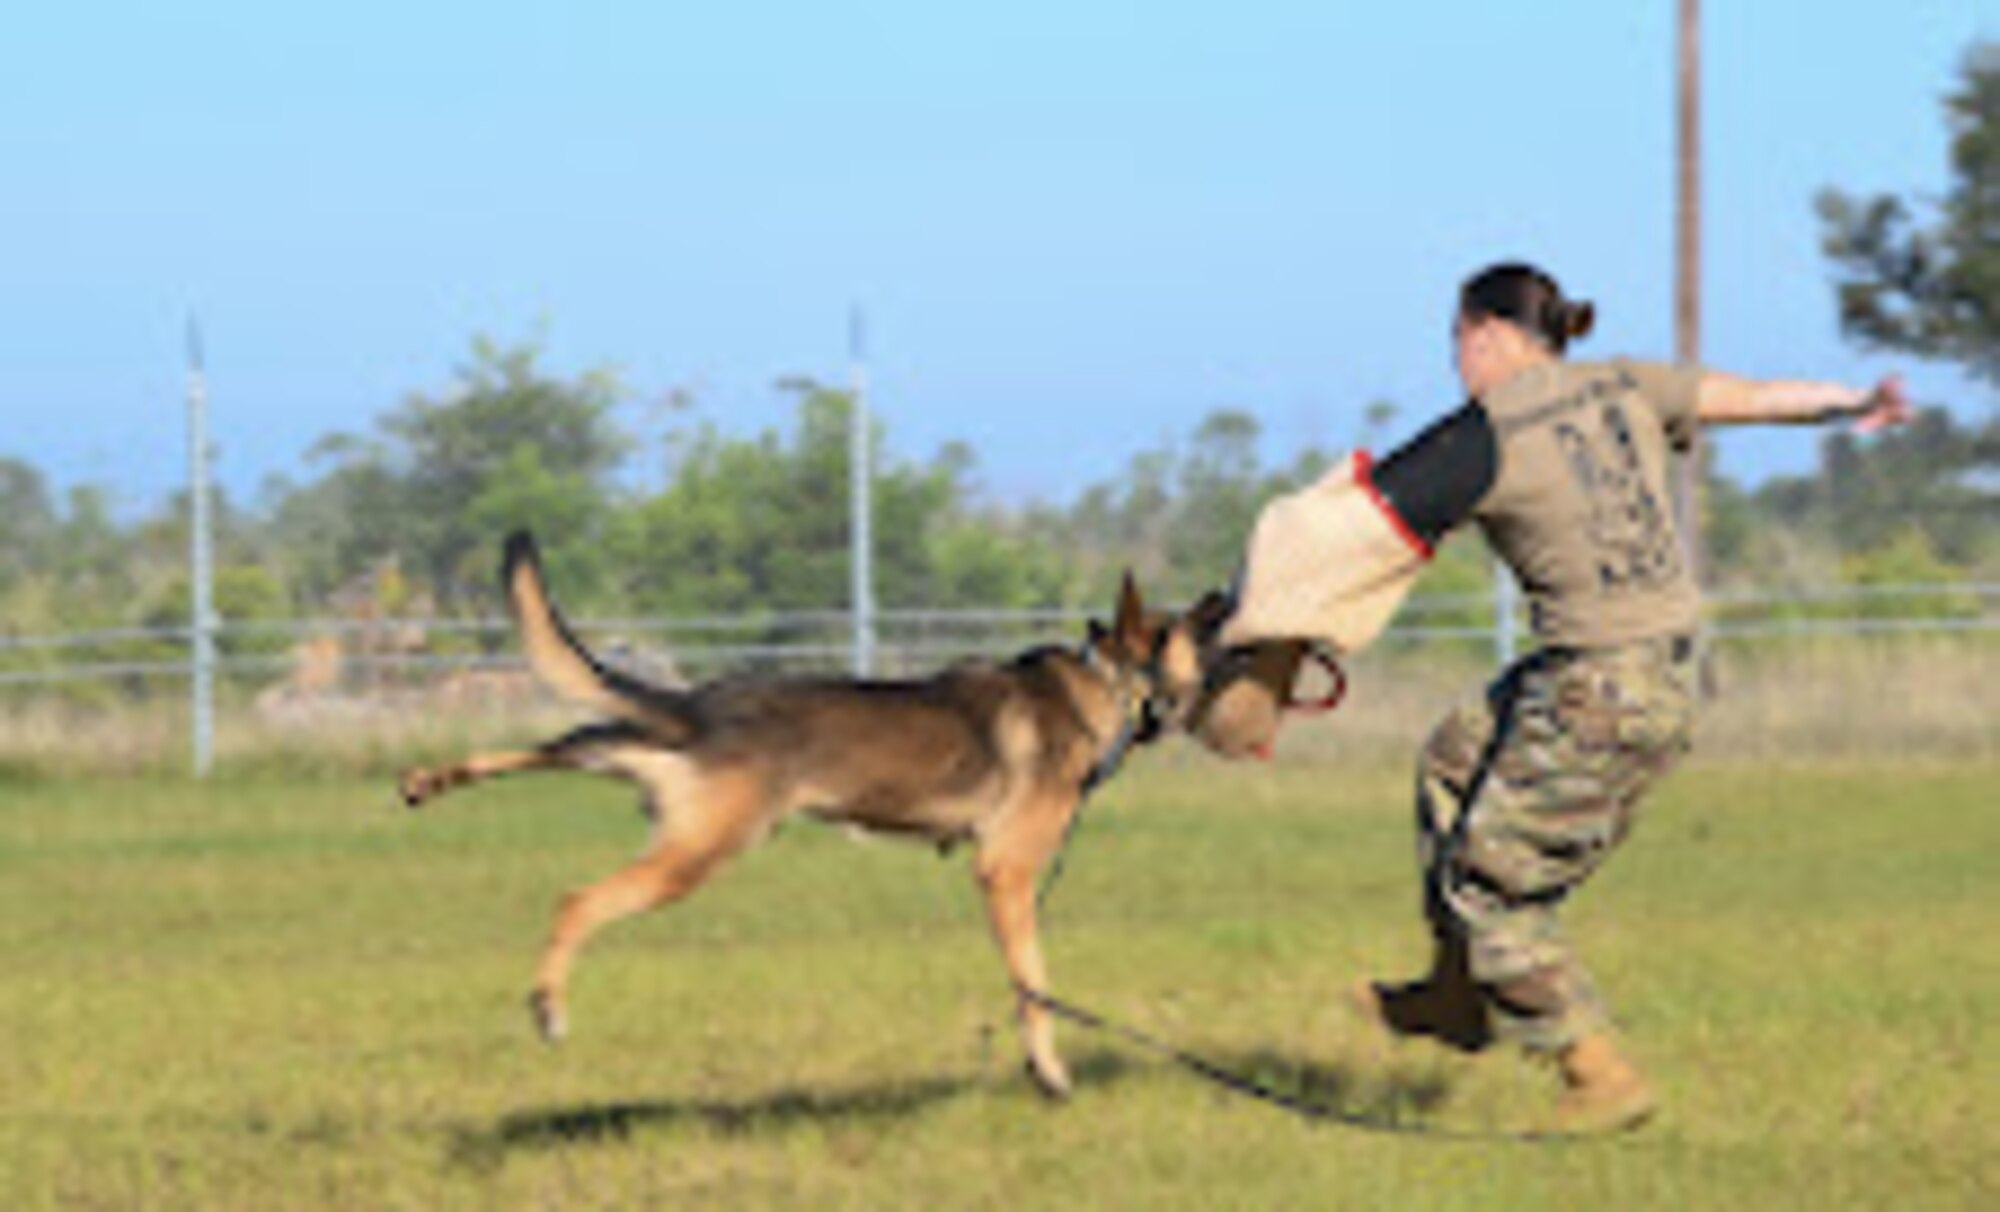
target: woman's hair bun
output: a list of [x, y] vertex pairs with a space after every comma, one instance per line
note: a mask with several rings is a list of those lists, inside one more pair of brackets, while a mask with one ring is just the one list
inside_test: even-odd
[[1595, 305], [1588, 301], [1566, 301], [1561, 304], [1562, 310], [1562, 330], [1567, 340], [1577, 340], [1585, 337], [1593, 330], [1595, 319]]
[[1461, 287], [1460, 316], [1472, 322], [1490, 317], [1510, 321], [1533, 335], [1560, 356], [1570, 341], [1586, 336], [1595, 325], [1595, 307], [1591, 302], [1565, 299], [1555, 279], [1537, 267], [1519, 261], [1493, 265], [1472, 277]]

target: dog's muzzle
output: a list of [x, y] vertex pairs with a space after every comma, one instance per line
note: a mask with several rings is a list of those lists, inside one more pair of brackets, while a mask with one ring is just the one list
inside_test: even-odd
[[1191, 708], [1187, 729], [1198, 741], [1219, 755], [1234, 759], [1270, 756], [1308, 647], [1298, 641], [1267, 641], [1222, 651], [1211, 665], [1200, 695]]

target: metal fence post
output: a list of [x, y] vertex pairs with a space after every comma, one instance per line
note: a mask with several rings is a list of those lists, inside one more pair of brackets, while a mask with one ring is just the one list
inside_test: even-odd
[[1502, 561], [1494, 560], [1494, 646], [1497, 662], [1502, 668], [1511, 665], [1517, 657], [1519, 587], [1511, 571]]
[[215, 638], [215, 617], [212, 604], [212, 552], [209, 489], [207, 402], [202, 340], [198, 321], [190, 314], [186, 332], [188, 367], [187, 393], [189, 458], [191, 597], [189, 633], [191, 673], [192, 759], [195, 776], [206, 779], [213, 766]]
[[851, 366], [850, 449], [851, 479], [851, 547], [852, 674], [857, 678], [870, 677], [874, 664], [875, 630], [873, 589], [871, 432], [866, 396], [865, 338], [863, 313], [857, 305], [850, 312], [849, 337]]

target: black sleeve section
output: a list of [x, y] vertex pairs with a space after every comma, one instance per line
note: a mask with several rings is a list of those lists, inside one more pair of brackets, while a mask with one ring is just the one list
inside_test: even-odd
[[1443, 535], [1468, 518], [1498, 479], [1498, 444], [1486, 410], [1475, 399], [1436, 422], [1377, 464], [1372, 475], [1377, 489], [1415, 533], [1433, 546]]

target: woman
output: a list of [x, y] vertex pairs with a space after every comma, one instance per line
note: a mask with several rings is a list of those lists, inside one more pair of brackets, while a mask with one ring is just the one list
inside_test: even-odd
[[1469, 1051], [1501, 1039], [1556, 1057], [1565, 1085], [1552, 1126], [1557, 1132], [1610, 1131], [1637, 1125], [1654, 1109], [1652, 1090], [1615, 1042], [1605, 1009], [1558, 927], [1556, 910], [1626, 836], [1639, 798], [1689, 748], [1700, 600], [1668, 496], [1668, 450], [1687, 451], [1700, 424], [1809, 422], [1849, 416], [1869, 430], [1908, 419], [1908, 403], [1896, 378], [1862, 390], [1826, 383], [1750, 380], [1698, 369], [1628, 361], [1569, 363], [1563, 355], [1593, 325], [1592, 305], [1565, 299], [1553, 278], [1531, 266], [1504, 263], [1467, 281], [1452, 328], [1457, 368], [1470, 400], [1375, 467], [1374, 485], [1413, 534], [1428, 545], [1462, 522], [1475, 521], [1525, 590], [1539, 647], [1435, 728], [1419, 757], [1419, 849], [1435, 952], [1428, 976], [1405, 984], [1368, 983], [1355, 993], [1363, 1013], [1395, 1034], [1428, 1036]]

